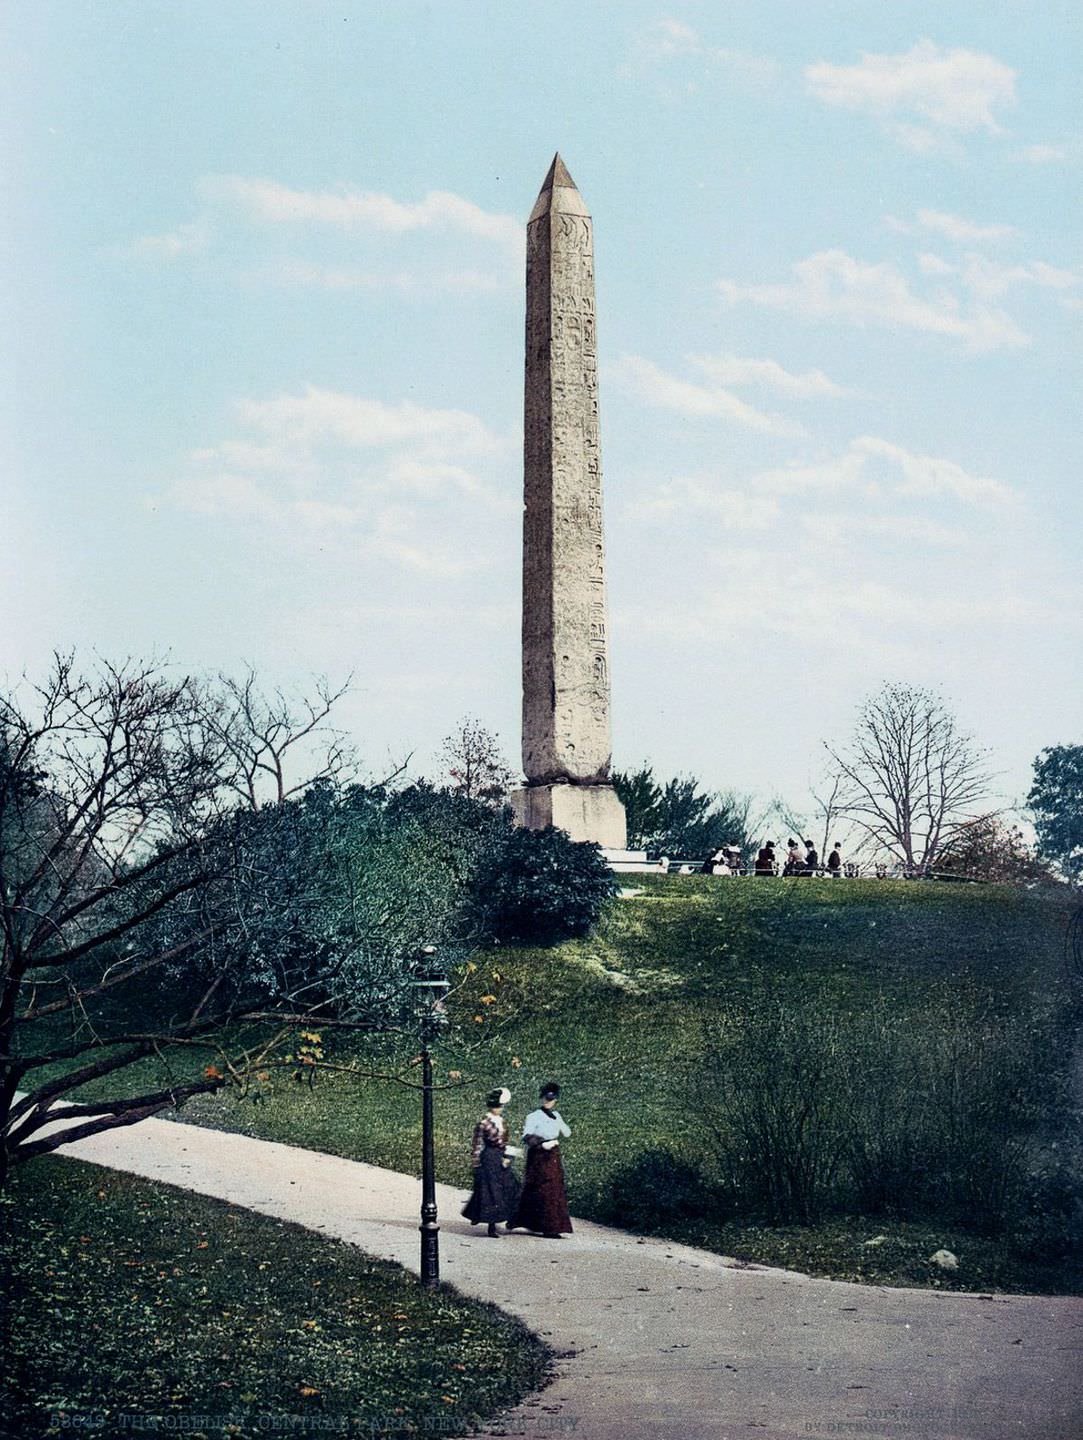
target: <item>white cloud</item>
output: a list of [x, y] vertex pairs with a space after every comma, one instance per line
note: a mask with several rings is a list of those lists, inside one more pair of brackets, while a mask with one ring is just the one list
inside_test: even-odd
[[820, 369], [798, 374], [788, 371], [777, 362], [769, 359], [754, 359], [726, 354], [690, 356], [691, 363], [721, 386], [749, 384], [775, 389], [798, 398], [843, 397], [852, 392], [830, 380]]
[[1020, 233], [1016, 227], [1002, 223], [978, 224], [945, 212], [923, 209], [918, 212], [917, 220], [922, 227], [938, 232], [955, 241], [967, 243], [995, 242], [1015, 238]]
[[343, 292], [392, 293], [400, 297], [425, 296], [434, 291], [468, 294], [486, 293], [504, 290], [521, 281], [518, 271], [509, 266], [488, 270], [399, 270], [369, 269], [349, 265], [335, 266], [288, 258], [269, 262], [246, 272], [242, 277], [247, 283], [293, 289], [318, 289]]
[[116, 248], [115, 253], [124, 258], [170, 260], [182, 255], [198, 254], [207, 250], [213, 237], [210, 222], [202, 218], [193, 222], [181, 225], [171, 232], [138, 237], [127, 244]]
[[680, 517], [689, 514], [709, 515], [729, 530], [758, 530], [767, 528], [776, 522], [781, 512], [778, 502], [774, 497], [749, 490], [735, 490], [722, 487], [714, 480], [694, 477], [677, 477], [666, 482], [653, 494], [631, 504], [626, 511], [630, 517], [639, 520]]
[[1064, 292], [1077, 288], [1083, 281], [1083, 274], [1039, 261], [1015, 265], [1003, 265], [977, 253], [968, 253], [960, 273], [964, 284], [976, 295], [985, 300], [998, 299], [1010, 290], [1021, 285], [1032, 285], [1038, 288]]
[[1071, 292], [1083, 285], [1083, 271], [1048, 264], [1044, 261], [1026, 261], [1016, 265], [1005, 265], [977, 251], [967, 251], [959, 262], [952, 264], [941, 256], [922, 253], [916, 258], [921, 274], [937, 276], [941, 279], [955, 278], [985, 306], [989, 301], [1000, 300], [1011, 291], [1026, 286], [1057, 292], [1064, 304], [1071, 304]]
[[930, 518], [896, 513], [872, 515], [834, 512], [836, 513], [804, 514], [801, 518], [802, 527], [816, 541], [836, 549], [854, 539], [873, 539], [957, 548], [963, 548], [970, 543], [971, 536], [967, 527], [947, 526]]
[[918, 254], [917, 259], [918, 266], [924, 274], [940, 277], [952, 276], [958, 274], [958, 268], [945, 260], [941, 257], [931, 253], [924, 252]]
[[790, 435], [803, 433], [801, 427], [781, 416], [756, 409], [725, 388], [715, 385], [705, 386], [681, 379], [668, 373], [647, 359], [633, 355], [623, 355], [607, 373], [648, 404], [689, 417], [700, 418], [724, 418], [765, 434]]
[[915, 222], [906, 222], [889, 215], [885, 220], [889, 228], [904, 233], [931, 231], [955, 242], [969, 244], [996, 243], [1018, 238], [1021, 233], [1015, 226], [999, 223], [979, 224], [949, 213], [928, 209], [918, 210]]
[[444, 578], [460, 577], [489, 563], [487, 551], [476, 543], [477, 528], [499, 512], [511, 517], [517, 507], [513, 499], [476, 469], [503, 458], [506, 446], [473, 414], [458, 410], [425, 408], [407, 400], [397, 404], [308, 386], [303, 393], [240, 401], [235, 410], [247, 434], [197, 449], [190, 456], [190, 471], [171, 486], [170, 500], [181, 509], [237, 524], [258, 526], [287, 550], [308, 544], [324, 553], [330, 548]]
[[1017, 501], [1016, 492], [1009, 486], [995, 479], [972, 474], [955, 462], [947, 459], [915, 454], [893, 443], [876, 437], [862, 436], [851, 442], [850, 452], [864, 460], [882, 460], [897, 473], [898, 478], [893, 485], [893, 491], [898, 497], [952, 500], [980, 508], [989, 507], [998, 509]]
[[[113, 251], [125, 258], [167, 261], [206, 251], [221, 231], [228, 234], [231, 250], [260, 244], [265, 231], [285, 229], [311, 244], [319, 230], [321, 246], [332, 253], [315, 260], [302, 256], [255, 259], [236, 273], [242, 283], [331, 291], [427, 297], [435, 292], [468, 295], [504, 290], [521, 280], [526, 228], [514, 217], [490, 211], [450, 191], [432, 190], [417, 202], [402, 201], [384, 193], [343, 187], [332, 190], [300, 190], [267, 178], [221, 175], [204, 177], [197, 187], [207, 213], [167, 234], [142, 236]], [[365, 236], [368, 264], [355, 263], [358, 236]], [[429, 238], [407, 247], [402, 241], [407, 234]], [[345, 252], [340, 260], [333, 254], [336, 245]]]
[[646, 56], [653, 58], [665, 58], [702, 53], [702, 43], [696, 31], [685, 23], [670, 17], [662, 17], [644, 27], [634, 38], [633, 45]]
[[705, 42], [699, 33], [686, 23], [671, 17], [663, 17], [646, 25], [632, 36], [626, 63], [621, 67], [623, 75], [648, 75], [664, 98], [675, 99], [697, 92], [703, 83], [727, 83], [762, 91], [777, 84], [780, 73], [779, 63], [770, 57]]
[[408, 507], [373, 506], [370, 497], [350, 504], [276, 492], [266, 481], [222, 471], [210, 474], [190, 476], [172, 486], [171, 499], [181, 508], [209, 518], [255, 522], [262, 528], [271, 528], [291, 546], [311, 540], [323, 548], [331, 537], [345, 541], [359, 553], [386, 560], [414, 571], [449, 578], [464, 575], [475, 567], [475, 559], [448, 547], [430, 542]]
[[875, 495], [877, 486], [866, 477], [863, 457], [852, 448], [841, 456], [814, 462], [792, 462], [760, 473], [752, 480], [752, 485], [763, 494], [792, 495], [829, 494], [844, 491], [852, 498]]
[[966, 308], [957, 297], [944, 289], [928, 297], [916, 294], [904, 273], [891, 262], [870, 263], [857, 260], [839, 249], [819, 252], [793, 265], [791, 282], [772, 285], [742, 285], [727, 279], [717, 282], [720, 293], [731, 303], [747, 302], [815, 318], [837, 318], [860, 326], [875, 325], [893, 329], [906, 329], [957, 339], [975, 353], [1028, 344], [1028, 338], [1004, 311], [968, 300]]
[[1056, 292], [1060, 295], [1062, 304], [1072, 307], [1073, 297], [1069, 294], [1083, 285], [1083, 271], [1054, 266], [1042, 261], [1033, 261], [1005, 264], [976, 251], [967, 251], [959, 261], [952, 263], [935, 254], [919, 253], [916, 261], [922, 273], [941, 279], [954, 278], [983, 305], [1000, 300], [1012, 290], [1025, 286]]
[[893, 125], [898, 139], [914, 148], [929, 149], [946, 134], [1002, 133], [996, 111], [1015, 103], [1015, 71], [991, 55], [964, 49], [945, 49], [925, 38], [906, 52], [895, 54], [863, 53], [858, 64], [837, 65], [822, 61], [808, 66], [804, 73], [811, 93], [824, 104], [870, 115]]
[[1036, 143], [1020, 147], [1015, 153], [1016, 157], [1029, 164], [1040, 165], [1063, 163], [1071, 159], [1078, 150], [1078, 146], [1063, 144]]
[[454, 490], [473, 497], [480, 497], [488, 501], [496, 499], [475, 474], [463, 466], [446, 462], [423, 459], [415, 455], [403, 455], [391, 462], [387, 476], [389, 488], [398, 494], [434, 498]]
[[758, 473], [748, 487], [761, 495], [833, 495], [843, 493], [851, 500], [864, 500], [952, 502], [997, 511], [1018, 501], [1015, 490], [998, 480], [972, 474], [956, 462], [942, 458], [916, 454], [892, 442], [874, 436], [860, 436], [853, 439], [841, 455], [811, 462], [795, 462]]
[[713, 525], [729, 533], [774, 530], [780, 551], [816, 551], [826, 561], [909, 553], [932, 547], [966, 550], [982, 534], [987, 542], [1008, 509], [1018, 508], [1019, 496], [1005, 483], [970, 472], [953, 460], [914, 453], [883, 438], [865, 435], [854, 438], [841, 454], [812, 460], [799, 460], [749, 475], [738, 485], [709, 474], [676, 476], [630, 503], [624, 513], [632, 520], [687, 526], [689, 535], [709, 540]]
[[418, 230], [455, 231], [512, 247], [523, 245], [523, 226], [515, 217], [486, 211], [473, 202], [448, 191], [431, 191], [419, 202], [402, 202], [384, 193], [343, 188], [336, 190], [299, 190], [269, 179], [229, 175], [205, 177], [200, 186], [201, 193], [210, 201], [236, 206], [249, 218], [264, 224], [307, 223], [347, 229], [358, 228], [397, 234]]
[[[1007, 579], [985, 573], [978, 584], [972, 569], [959, 576], [947, 565], [936, 586], [915, 585], [913, 563], [921, 554], [921, 544], [908, 546], [890, 575], [877, 572], [884, 555], [866, 555], [861, 544], [840, 545], [838, 536], [793, 528], [787, 533], [787, 544], [727, 544], [708, 559], [709, 573], [725, 575], [725, 587], [706, 587], [693, 611], [685, 611], [675, 620], [672, 613], [644, 610], [632, 617], [638, 628], [682, 643], [719, 638], [719, 620], [733, 615], [735, 599], [740, 607], [740, 626], [736, 636], [755, 652], [764, 633], [788, 637], [801, 643], [804, 654], [843, 650], [859, 668], [893, 670], [904, 655], [912, 664], [928, 663], [928, 632], [943, 632], [947, 615], [954, 633], [1065, 623], [1057, 608], [1013, 586]], [[973, 556], [979, 566], [986, 557]]]
[[945, 673], [963, 673], [983, 649], [987, 674], [995, 668], [995, 656], [1011, 646], [1022, 660], [1037, 638], [1035, 631], [1075, 631], [1080, 625], [1071, 606], [1018, 568], [995, 513], [981, 520], [969, 513], [947, 524], [928, 505], [853, 507], [852, 496], [832, 497], [827, 514], [815, 509], [811, 495], [783, 506], [780, 521], [765, 535], [717, 533], [693, 515], [685, 527], [687, 555], [687, 571], [700, 574], [696, 606], [677, 613], [670, 607], [624, 607], [615, 618], [626, 627], [668, 640], [676, 651], [702, 666], [703, 643], [727, 648], [727, 669], [748, 665], [753, 676], [775, 650], [763, 651], [765, 637], [785, 637], [797, 644], [808, 676], [812, 656], [846, 666], [854, 685], [870, 674], [927, 673], [938, 656]]
[[206, 516], [236, 519], [253, 519], [287, 525], [302, 524], [306, 529], [354, 525], [365, 517], [362, 507], [327, 502], [294, 496], [284, 498], [253, 477], [224, 470], [217, 470], [210, 474], [187, 477], [174, 488], [173, 498], [181, 502], [185, 508]]
[[243, 420], [276, 440], [309, 445], [330, 441], [357, 448], [386, 447], [407, 444], [420, 445], [427, 450], [453, 448], [459, 452], [490, 454], [502, 449], [502, 443], [475, 415], [459, 410], [428, 409], [405, 400], [393, 406], [374, 399], [326, 390], [310, 385], [301, 395], [285, 394], [263, 401], [245, 400], [237, 407]]

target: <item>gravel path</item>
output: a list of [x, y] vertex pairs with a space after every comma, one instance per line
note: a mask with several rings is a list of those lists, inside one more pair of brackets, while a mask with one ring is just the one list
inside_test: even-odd
[[[575, 1234], [558, 1242], [518, 1234], [494, 1242], [459, 1218], [464, 1192], [440, 1186], [442, 1277], [466, 1294], [494, 1302], [522, 1319], [561, 1353], [558, 1378], [549, 1388], [508, 1415], [487, 1434], [572, 1435], [592, 1440], [788, 1440], [792, 1437], [889, 1435], [911, 1440], [1078, 1440], [1083, 1436], [1083, 1297], [984, 1296], [861, 1286], [735, 1262], [709, 1253], [576, 1220]], [[417, 1269], [420, 1183], [412, 1177], [313, 1151], [156, 1118], [76, 1143], [59, 1152], [219, 1198], [353, 1242], [372, 1254]]]

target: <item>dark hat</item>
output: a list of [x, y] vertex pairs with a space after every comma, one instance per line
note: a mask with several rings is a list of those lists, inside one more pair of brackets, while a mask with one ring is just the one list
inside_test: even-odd
[[498, 1087], [489, 1092], [486, 1102], [489, 1107], [493, 1107], [506, 1105], [511, 1100], [511, 1094], [506, 1088]]
[[539, 1092], [539, 1098], [543, 1099], [555, 1099], [559, 1097], [560, 1093], [560, 1086], [555, 1082], [549, 1082], [542, 1086]]

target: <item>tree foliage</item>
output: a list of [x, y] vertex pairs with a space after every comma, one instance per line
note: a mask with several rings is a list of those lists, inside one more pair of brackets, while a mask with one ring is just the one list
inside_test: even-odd
[[[382, 897], [383, 930], [372, 926], [376, 897], [332, 895], [326, 876], [335, 875], [336, 835], [322, 834], [315, 851], [302, 818], [318, 803], [286, 798], [301, 786], [285, 779], [283, 757], [300, 737], [314, 744], [332, 692], [324, 691], [296, 724], [281, 699], [261, 703], [250, 678], [243, 690], [251, 708], [236, 706], [236, 688], [171, 675], [162, 665], [128, 662], [80, 675], [71, 657], [58, 656], [44, 682], [0, 697], [0, 1124], [4, 1132], [0, 1169], [58, 1146], [58, 1134], [43, 1135], [58, 1102], [89, 1082], [117, 1084], [114, 1096], [69, 1105], [65, 1115], [77, 1121], [63, 1140], [135, 1121], [219, 1085], [232, 1061], [220, 1055], [217, 1035], [225, 1024], [270, 1003], [281, 1018], [309, 1015], [333, 995], [360, 1018], [388, 1013], [388, 956], [402, 939], [394, 931], [394, 906]], [[331, 787], [342, 773], [344, 752], [337, 740], [306, 777]], [[125, 1083], [126, 1070], [155, 1056], [156, 1083]], [[346, 966], [341, 915], [353, 915], [353, 972]], [[255, 736], [245, 728], [273, 711], [276, 723]], [[372, 960], [362, 985], [356, 965], [364, 953]], [[312, 956], [326, 965], [318, 984], [312, 983]], [[270, 775], [268, 804], [259, 804], [264, 775]], [[255, 774], [244, 757], [258, 757]]]
[[1034, 779], [1027, 801], [1035, 818], [1039, 854], [1052, 863], [1074, 884], [1083, 880], [1083, 745], [1062, 745], [1044, 749], [1034, 761]]
[[442, 757], [453, 792], [470, 800], [478, 800], [492, 804], [501, 804], [506, 797], [512, 781], [512, 772], [502, 753], [498, 737], [483, 726], [477, 718], [465, 717], [443, 743]]
[[[264, 700], [250, 675], [238, 685], [171, 677], [162, 666], [128, 663], [81, 676], [70, 658], [58, 657], [49, 678], [29, 693], [0, 696], [0, 1156], [0, 1182], [9, 1167], [97, 1131], [133, 1122], [289, 1059], [299, 1029], [310, 1031], [306, 1060], [319, 1059], [319, 1032], [328, 1026], [416, 1034], [417, 976], [433, 950], [447, 971], [479, 944], [514, 936], [545, 944], [589, 929], [614, 882], [596, 848], [573, 845], [563, 833], [540, 836], [512, 829], [510, 812], [478, 797], [425, 785], [362, 784], [350, 777], [340, 736], [321, 753], [317, 741], [336, 692], [320, 686], [314, 700], [292, 707], [280, 696]], [[61, 1103], [72, 1126], [44, 1134]], [[302, 782], [295, 774], [300, 754], [315, 764]]]
[[890, 854], [913, 873], [927, 873], [959, 833], [977, 818], [991, 785], [983, 751], [962, 731], [940, 697], [925, 689], [892, 683], [864, 702], [848, 748], [837, 751], [828, 746], [841, 783], [835, 808], [861, 830], [875, 848]]
[[1019, 827], [1003, 822], [997, 814], [990, 814], [979, 817], [959, 830], [937, 860], [937, 871], [993, 882], [1022, 884], [1048, 881], [1053, 878], [1048, 864], [1036, 855]]
[[701, 789], [699, 781], [692, 777], [678, 776], [663, 782], [656, 780], [652, 767], [644, 765], [634, 772], [614, 772], [612, 778], [614, 788], [625, 807], [630, 847], [677, 857], [704, 857], [726, 844], [733, 844], [745, 851], [750, 844], [750, 798], [731, 791], [714, 793]]
[[596, 923], [607, 900], [616, 892], [616, 881], [598, 845], [572, 842], [563, 831], [550, 827], [539, 831], [508, 827], [483, 856], [476, 876], [474, 891], [480, 928], [495, 941], [545, 946], [587, 934]]
[[[342, 786], [324, 778], [295, 799], [231, 813], [212, 840], [231, 855], [227, 865], [165, 918], [162, 931], [211, 930], [192, 961], [168, 966], [169, 983], [199, 986], [216, 978], [236, 1009], [289, 1006], [314, 1020], [328, 1017], [375, 1029], [402, 1020], [420, 952], [435, 946], [446, 969], [463, 960], [475, 940], [469, 889], [483, 844], [498, 821], [489, 808], [420, 785], [389, 793], [384, 787]], [[172, 934], [159, 935], [157, 946], [169, 945]]]

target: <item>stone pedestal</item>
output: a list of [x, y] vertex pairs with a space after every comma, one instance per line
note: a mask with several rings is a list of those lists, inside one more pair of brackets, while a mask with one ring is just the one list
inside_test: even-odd
[[608, 849], [623, 851], [627, 842], [625, 811], [612, 786], [603, 784], [585, 785], [559, 783], [551, 785], [532, 785], [512, 792], [511, 801], [517, 823], [525, 828], [542, 829], [550, 825], [563, 830], [576, 842], [593, 841]]

